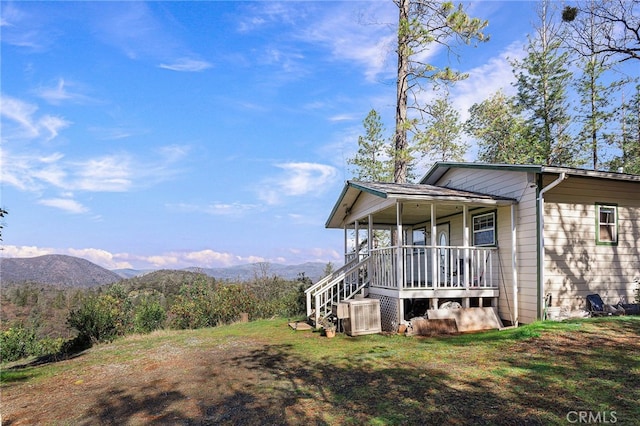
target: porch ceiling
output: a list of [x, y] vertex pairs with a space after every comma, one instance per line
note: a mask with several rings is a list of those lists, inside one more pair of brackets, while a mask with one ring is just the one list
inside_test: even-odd
[[[396, 201], [403, 202], [403, 212], [402, 217], [403, 223], [409, 225], [424, 222], [426, 217], [430, 217], [430, 204], [436, 204], [437, 217], [447, 216], [461, 212], [463, 204], [472, 207], [508, 205], [516, 203], [514, 199], [423, 184], [374, 183], [368, 182], [347, 181], [347, 182], [326, 223], [326, 228], [340, 228], [357, 220], [365, 220], [369, 214], [373, 214], [375, 225], [396, 225]], [[363, 194], [368, 194], [377, 200], [367, 214], [360, 217], [351, 214], [352, 209]]]

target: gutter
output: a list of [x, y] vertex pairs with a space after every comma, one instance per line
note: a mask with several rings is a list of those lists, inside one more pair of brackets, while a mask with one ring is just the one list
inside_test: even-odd
[[539, 191], [538, 198], [538, 205], [539, 209], [538, 213], [539, 221], [539, 239], [538, 246], [539, 250], [538, 265], [539, 269], [538, 278], [539, 299], [538, 302], [540, 319], [544, 320], [546, 313], [544, 306], [545, 296], [544, 288], [545, 282], [545, 269], [544, 262], [545, 258], [544, 237], [544, 194], [555, 187], [568, 178], [565, 172], [561, 172], [558, 178]]

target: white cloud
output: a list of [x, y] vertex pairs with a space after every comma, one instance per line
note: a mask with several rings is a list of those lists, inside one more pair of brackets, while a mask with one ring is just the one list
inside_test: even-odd
[[268, 204], [278, 204], [283, 197], [289, 197], [302, 196], [313, 192], [320, 193], [336, 179], [337, 175], [337, 171], [334, 167], [327, 165], [315, 163], [300, 162], [285, 163], [275, 165], [285, 172], [278, 177], [268, 179], [263, 182], [259, 189], [259, 197]]
[[319, 248], [305, 249], [301, 250], [289, 249], [289, 252], [295, 260], [279, 256], [271, 258], [255, 255], [240, 255], [208, 249], [193, 251], [178, 252], [178, 251], [149, 255], [139, 255], [128, 253], [112, 253], [104, 249], [90, 248], [71, 248], [61, 249], [31, 246], [23, 246], [5, 245], [0, 252], [0, 257], [9, 258], [28, 258], [51, 254], [63, 254], [83, 258], [107, 269], [182, 269], [188, 267], [226, 267], [263, 262], [281, 263], [315, 261], [326, 262], [327, 260], [337, 261], [342, 258], [335, 250]]
[[68, 90], [78, 85], [60, 78], [54, 86], [46, 87], [41, 87], [36, 90], [35, 94], [49, 103], [53, 105], [59, 105], [66, 102], [79, 103], [84, 103], [90, 100], [88, 97], [80, 93], [79, 93]]
[[507, 49], [491, 59], [486, 64], [467, 71], [470, 77], [465, 80], [456, 83], [452, 91], [452, 96], [453, 102], [461, 115], [461, 120], [466, 120], [468, 117], [468, 110], [473, 104], [481, 102], [489, 98], [496, 92], [501, 89], [506, 94], [511, 95], [515, 94], [515, 89], [511, 84], [516, 81], [513, 72], [513, 68], [510, 62], [516, 59], [521, 59], [525, 54], [522, 41], [518, 41], [511, 44]]
[[75, 249], [71, 248], [67, 250], [67, 254], [86, 259], [96, 264], [108, 269], [128, 269], [133, 267], [128, 261], [118, 260], [119, 254], [115, 255], [105, 250], [92, 248], [80, 249]]
[[200, 72], [212, 67], [213, 66], [209, 62], [187, 58], [180, 58], [171, 63], [164, 63], [159, 65], [159, 67], [165, 69], [174, 71], [185, 72]]
[[83, 159], [68, 159], [60, 152], [46, 153], [31, 152], [15, 153], [9, 149], [2, 147], [2, 167], [0, 171], [0, 179], [2, 183], [12, 186], [20, 190], [33, 192], [42, 191], [50, 187], [64, 191], [109, 192], [124, 192], [137, 188], [146, 187], [171, 178], [180, 172], [174, 165], [190, 153], [188, 146], [173, 145], [159, 148], [155, 159], [145, 158], [143, 161], [127, 153], [112, 154]]
[[184, 203], [172, 204], [168, 204], [167, 207], [174, 210], [190, 213], [202, 213], [212, 215], [240, 217], [243, 213], [260, 208], [260, 206], [255, 204], [246, 204], [234, 202], [235, 203], [215, 203], [203, 205]]
[[42, 137], [45, 141], [49, 141], [53, 139], [58, 135], [59, 131], [69, 126], [71, 123], [62, 118], [46, 114], [37, 116], [38, 107], [27, 102], [2, 94], [0, 100], [0, 114], [15, 126], [9, 127], [3, 125], [4, 138], [9, 139], [17, 138], [24, 139], [37, 139]]
[[68, 198], [53, 198], [49, 199], [42, 199], [38, 201], [39, 204], [60, 209], [70, 213], [78, 214], [87, 212], [89, 210], [84, 206], [75, 200]]
[[33, 246], [24, 246], [4, 245], [0, 251], [0, 256], [8, 258], [25, 258], [36, 257], [55, 253], [55, 250], [50, 248], [44, 248]]

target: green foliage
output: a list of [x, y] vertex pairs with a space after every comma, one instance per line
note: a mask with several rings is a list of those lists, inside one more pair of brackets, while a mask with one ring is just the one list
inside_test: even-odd
[[571, 166], [579, 165], [578, 147], [569, 133], [570, 118], [567, 89], [571, 82], [572, 74], [568, 69], [568, 53], [562, 49], [562, 34], [552, 24], [552, 12], [548, 1], [542, 1], [539, 13], [540, 22], [535, 36], [529, 38], [529, 43], [526, 49], [528, 55], [522, 60], [513, 62], [517, 91], [517, 105], [529, 116], [530, 142], [527, 154], [534, 164]]
[[380, 116], [375, 109], [372, 109], [363, 122], [365, 136], [358, 136], [358, 150], [354, 157], [347, 160], [349, 164], [354, 166], [354, 175], [357, 180], [372, 182], [389, 182], [393, 180], [393, 158], [391, 142], [385, 135], [385, 130]]
[[0, 334], [0, 357], [2, 362], [7, 362], [14, 361], [21, 358], [27, 357], [39, 352], [37, 342], [37, 337], [35, 331], [32, 329], [28, 329], [20, 325], [13, 327], [11, 327]]
[[101, 342], [110, 341], [131, 331], [132, 327], [131, 320], [131, 304], [127, 297], [122, 295], [119, 288], [111, 292], [97, 296], [92, 296], [86, 299], [82, 305], [70, 312], [67, 322], [69, 326], [75, 329], [79, 332], [79, 336], [93, 342]]
[[212, 319], [213, 325], [227, 324], [238, 320], [241, 313], [248, 313], [250, 317], [254, 317], [257, 310], [258, 301], [255, 295], [245, 286], [235, 284], [233, 285], [224, 285], [219, 287], [213, 295], [213, 317]]
[[159, 301], [146, 298], [141, 301], [135, 309], [134, 328], [135, 331], [141, 333], [148, 333], [163, 328], [167, 317], [166, 311]]
[[179, 294], [170, 309], [171, 323], [173, 327], [180, 329], [192, 329], [205, 327], [209, 327], [215, 325], [213, 317], [213, 300], [214, 287], [208, 283], [205, 279], [199, 279], [189, 284], [183, 284]]
[[431, 161], [463, 161], [468, 146], [460, 140], [462, 129], [459, 112], [453, 108], [447, 95], [436, 99], [426, 107], [427, 117], [424, 124], [425, 128], [415, 135], [416, 140], [415, 149], [426, 157]]
[[512, 164], [525, 164], [530, 163], [534, 160], [526, 155], [528, 150], [527, 127], [523, 118], [514, 103], [514, 99], [506, 96], [502, 91], [498, 91], [492, 97], [472, 106], [469, 111], [470, 116], [464, 125], [465, 132], [477, 140], [479, 149], [478, 158], [481, 162]]

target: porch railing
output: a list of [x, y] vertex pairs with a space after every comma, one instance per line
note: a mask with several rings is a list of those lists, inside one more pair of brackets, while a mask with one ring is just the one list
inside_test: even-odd
[[305, 291], [307, 312], [308, 317], [314, 316], [316, 326], [318, 326], [319, 319], [331, 313], [333, 304], [337, 304], [341, 301], [350, 299], [369, 285], [369, 258], [365, 256], [362, 260], [358, 261], [358, 257], [354, 256], [348, 263], [336, 271], [322, 279]]
[[[377, 249], [372, 250], [370, 260], [371, 286], [395, 289], [431, 289], [454, 288], [498, 288], [497, 271], [497, 248], [491, 247], [431, 246], [402, 246]], [[403, 268], [397, 267], [401, 261]]]

